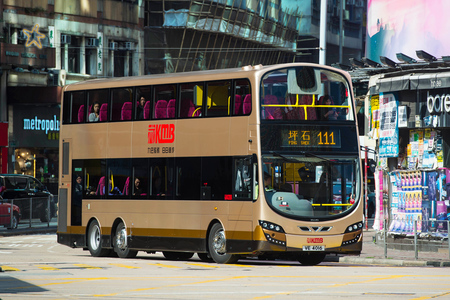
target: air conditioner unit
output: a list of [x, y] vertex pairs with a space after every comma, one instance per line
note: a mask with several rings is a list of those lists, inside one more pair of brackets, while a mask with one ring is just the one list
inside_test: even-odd
[[70, 44], [71, 42], [71, 36], [69, 35], [61, 34], [61, 39], [60, 43], [63, 44]]
[[66, 75], [67, 75], [65, 70], [50, 70], [49, 72], [49, 76], [48, 85], [51, 86], [64, 86], [66, 83]]
[[99, 40], [96, 38], [86, 38], [86, 47], [98, 47], [99, 45]]
[[133, 50], [133, 46], [134, 46], [133, 44], [135, 43], [132, 42], [125, 42], [125, 49], [128, 50]]
[[118, 47], [118, 42], [109, 42], [109, 49], [113, 51], [115, 51], [119, 50]]

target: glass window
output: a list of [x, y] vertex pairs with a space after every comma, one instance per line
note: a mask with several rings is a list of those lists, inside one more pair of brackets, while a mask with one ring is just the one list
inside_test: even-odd
[[294, 155], [279, 156], [275, 155], [263, 155], [265, 196], [266, 200], [275, 210], [288, 215], [305, 218], [312, 217], [316, 218], [327, 217], [342, 213], [357, 205], [355, 199], [359, 199], [360, 193], [360, 180], [359, 159], [355, 157], [335, 157], [331, 158]]
[[252, 105], [251, 100], [251, 92], [250, 85], [249, 81], [245, 79], [242, 80], [236, 80], [235, 83], [235, 95], [233, 111], [233, 115], [246, 115], [250, 114]]
[[230, 115], [230, 110], [231, 88], [231, 81], [219, 81], [215, 82], [207, 82], [207, 116], [225, 116]]
[[180, 100], [181, 98], [180, 116], [182, 118], [187, 118], [200, 117], [202, 112], [203, 96], [203, 83], [189, 83], [185, 84], [180, 84]]
[[[176, 159], [176, 199], [180, 199], [191, 200], [200, 199], [200, 187], [202, 187], [202, 193], [205, 189], [210, 191], [210, 188], [205, 188], [205, 184], [201, 182], [201, 159], [197, 157], [195, 158], [186, 158]], [[208, 197], [207, 195], [202, 197]]]
[[149, 194], [149, 178], [148, 159], [134, 159], [132, 162], [132, 179], [130, 182], [130, 188], [128, 192], [132, 195], [133, 198], [146, 198]]
[[93, 160], [75, 161], [73, 163], [74, 169], [76, 174], [82, 174], [83, 178], [83, 182], [85, 182], [86, 193], [86, 197], [91, 198], [105, 198], [106, 188], [107, 183], [106, 178], [106, 167], [105, 160], [91, 159]]
[[174, 85], [163, 85], [155, 86], [154, 88], [153, 119], [160, 119], [175, 118], [176, 114], [176, 105], [177, 87], [174, 83]]
[[354, 120], [353, 108], [348, 83], [344, 76], [334, 71], [311, 67], [296, 67], [272, 71], [264, 75], [261, 84], [261, 119], [266, 120], [329, 120], [333, 121], [338, 120]]
[[235, 158], [234, 161], [234, 181], [233, 179], [234, 185], [233, 184], [234, 192], [234, 198], [239, 199], [252, 199], [253, 183], [254, 185], [253, 174], [253, 170], [252, 161], [251, 157], [246, 157], [244, 158]]
[[148, 119], [150, 119], [151, 113], [152, 115], [151, 108], [151, 87], [149, 86], [147, 87], [138, 87], [137, 86], [136, 91], [135, 112], [135, 120]]
[[202, 160], [202, 170], [201, 177], [202, 175], [201, 188], [201, 199], [210, 200], [232, 200], [232, 182], [233, 166], [231, 157], [204, 157]]
[[88, 122], [101, 122], [108, 121], [108, 110], [109, 90], [105, 89], [100, 90], [93, 90], [87, 91], [88, 101]]
[[149, 172], [150, 176], [149, 181], [150, 187], [149, 185], [150, 199], [173, 199], [174, 192], [175, 188], [173, 159], [166, 159], [162, 158], [160, 159], [151, 159], [149, 166]]
[[127, 120], [131, 120], [132, 112], [133, 88], [122, 88], [118, 89], [111, 89], [111, 121]]
[[108, 159], [108, 183], [107, 190], [104, 192], [111, 198], [122, 198], [124, 197], [129, 198], [129, 192], [131, 184], [130, 163], [130, 159]]

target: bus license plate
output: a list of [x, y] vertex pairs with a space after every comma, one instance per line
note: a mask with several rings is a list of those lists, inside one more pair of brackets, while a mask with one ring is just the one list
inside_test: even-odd
[[303, 251], [325, 251], [325, 246], [321, 245], [311, 245], [307, 246], [303, 246]]

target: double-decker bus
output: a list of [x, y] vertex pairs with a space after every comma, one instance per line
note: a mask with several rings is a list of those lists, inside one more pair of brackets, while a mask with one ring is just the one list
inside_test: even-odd
[[228, 264], [245, 257], [272, 258], [296, 260], [305, 265], [319, 264], [328, 253], [359, 254], [362, 246], [362, 212], [360, 151], [351, 80], [348, 74], [338, 69], [312, 64], [293, 63], [268, 66], [247, 66], [237, 69], [215, 70], [121, 78], [91, 80], [66, 86], [63, 92], [60, 134], [59, 214], [57, 234], [58, 242], [67, 246], [88, 249], [93, 256], [117, 255], [124, 258], [133, 257], [140, 251], [149, 253], [162, 252], [167, 259], [189, 259], [196, 253], [201, 260]]

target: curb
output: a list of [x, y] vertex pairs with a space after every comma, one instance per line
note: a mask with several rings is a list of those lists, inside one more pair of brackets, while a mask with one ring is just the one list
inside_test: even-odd
[[420, 267], [450, 267], [450, 261], [415, 261], [405, 260], [391, 259], [371, 258], [349, 257], [339, 257], [339, 263], [357, 264], [372, 265], [384, 265], [397, 266]]
[[39, 234], [45, 234], [56, 233], [58, 227], [54, 226], [49, 226], [51, 227], [36, 228], [32, 228], [18, 229], [10, 230], [0, 231], [0, 237], [6, 237], [22, 235]]

